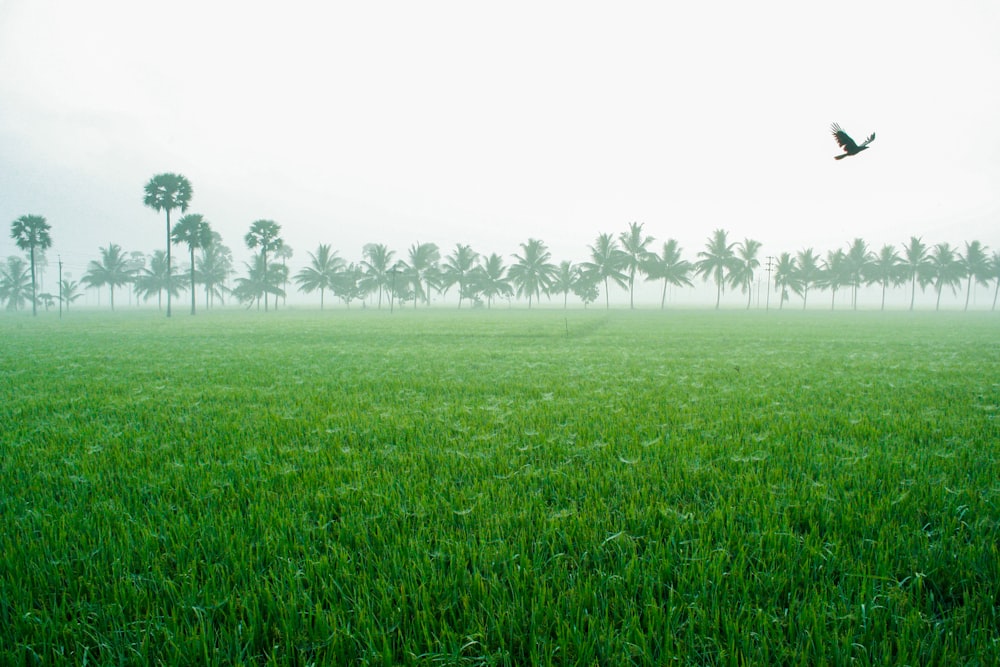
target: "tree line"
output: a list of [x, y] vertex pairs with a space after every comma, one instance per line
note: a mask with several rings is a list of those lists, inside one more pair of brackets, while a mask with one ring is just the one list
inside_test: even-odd
[[[293, 253], [281, 236], [281, 226], [273, 220], [254, 220], [243, 240], [253, 257], [237, 272], [231, 250], [202, 214], [187, 213], [194, 190], [186, 177], [166, 172], [152, 177], [144, 189], [144, 205], [166, 215], [166, 251], [158, 250], [148, 257], [140, 252], [127, 253], [114, 242], [103, 248], [79, 281], [59, 278], [58, 294], [37, 293], [36, 268], [38, 257], [52, 246], [51, 227], [42, 215], [23, 215], [11, 224], [11, 237], [28, 258], [10, 257], [0, 268], [0, 299], [10, 311], [30, 304], [35, 315], [39, 305], [69, 307], [87, 287], [109, 289], [112, 311], [116, 288], [130, 288], [138, 300], [156, 299], [170, 317], [173, 299], [188, 291], [191, 315], [196, 313], [199, 285], [208, 309], [230, 297], [249, 307], [269, 309], [287, 296], [291, 281], [301, 293], [319, 293], [321, 310], [328, 294], [348, 304], [370, 300], [376, 308], [430, 304], [432, 295], [456, 290], [459, 308], [468, 303], [489, 308], [499, 300], [525, 299], [529, 308], [543, 297], [561, 299], [565, 308], [571, 294], [586, 306], [597, 301], [603, 291], [605, 308], [610, 308], [610, 285], [626, 289], [633, 309], [637, 279], [661, 284], [660, 308], [664, 308], [669, 287], [692, 287], [696, 278], [715, 284], [717, 309], [726, 288], [744, 293], [750, 309], [756, 281], [766, 271], [769, 291], [773, 286], [779, 310], [795, 295], [805, 309], [811, 292], [828, 290], [833, 308], [839, 292], [848, 293], [851, 307], [857, 309], [858, 290], [863, 286], [879, 286], [883, 310], [889, 287], [907, 286], [910, 311], [914, 308], [917, 290], [933, 289], [938, 310], [945, 289], [956, 295], [964, 285], [966, 310], [974, 285], [994, 285], [993, 310], [1000, 292], [1000, 252], [991, 253], [980, 241], [965, 242], [963, 250], [945, 242], [929, 245], [915, 236], [898, 248], [888, 243], [875, 252], [859, 237], [846, 247], [819, 254], [812, 248], [762, 259], [760, 242], [751, 238], [732, 242], [724, 229], [715, 229], [694, 261], [686, 260], [676, 239], [667, 239], [658, 248], [641, 223], [632, 222], [621, 234], [601, 233], [590, 246], [587, 262], [554, 261], [545, 243], [535, 238], [522, 243], [509, 262], [497, 253], [484, 255], [461, 243], [444, 256], [435, 243], [414, 243], [403, 256], [381, 243], [365, 244], [361, 262], [348, 262], [327, 244], [318, 244], [305, 267], [292, 276], [286, 263]], [[186, 246], [188, 265], [183, 272], [173, 265], [171, 246]], [[172, 226], [171, 212], [184, 213]]]

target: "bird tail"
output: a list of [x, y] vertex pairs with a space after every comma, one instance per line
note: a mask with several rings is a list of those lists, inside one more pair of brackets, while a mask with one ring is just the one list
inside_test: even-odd
[[839, 160], [840, 160], [848, 156], [848, 154], [843, 154], [834, 156], [834, 159]]

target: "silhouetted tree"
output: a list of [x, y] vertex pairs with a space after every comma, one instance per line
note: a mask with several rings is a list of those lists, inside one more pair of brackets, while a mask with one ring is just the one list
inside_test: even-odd
[[569, 261], [562, 261], [557, 267], [553, 274], [552, 281], [549, 288], [551, 293], [560, 294], [564, 295], [564, 309], [568, 307], [568, 295], [573, 289], [574, 285], [579, 278], [580, 274], [580, 270]]
[[935, 309], [939, 310], [942, 289], [947, 286], [951, 288], [953, 294], [955, 294], [964, 276], [964, 269], [955, 249], [948, 243], [937, 243], [929, 256], [929, 274], [937, 296]]
[[533, 299], [540, 299], [542, 292], [546, 292], [551, 284], [556, 267], [550, 262], [551, 254], [543, 242], [536, 239], [530, 239], [525, 243], [520, 244], [523, 253], [513, 255], [516, 261], [508, 270], [508, 278], [515, 287], [517, 296], [527, 296], [529, 310]]
[[390, 270], [395, 253], [382, 244], [366, 244], [363, 249], [364, 259], [361, 264], [367, 277], [378, 291], [378, 307], [380, 310], [382, 303], [382, 295], [389, 290]]
[[828, 251], [826, 259], [823, 261], [817, 282], [818, 286], [831, 289], [831, 310], [835, 309], [835, 297], [839, 287], [850, 283], [850, 273], [846, 254], [841, 248], [834, 251]]
[[[252, 292], [256, 295], [261, 294], [264, 300], [264, 311], [268, 312], [268, 294], [278, 295], [267, 282], [271, 277], [276, 275], [273, 271], [269, 271], [268, 260], [268, 254], [276, 251], [282, 247], [284, 243], [280, 235], [281, 226], [274, 221], [261, 219], [252, 223], [249, 231], [244, 238], [247, 247], [252, 250], [259, 247], [260, 251], [253, 265], [246, 265], [250, 276], [246, 279], [255, 285], [250, 288], [247, 282], [242, 283], [244, 287], [243, 293]], [[277, 287], [283, 296], [284, 291]], [[260, 267], [257, 266], [257, 259], [260, 263]], [[277, 310], [277, 299], [274, 306]], [[287, 269], [284, 273], [287, 277]], [[256, 270], [256, 278], [253, 277]], [[256, 291], [259, 285], [260, 291]], [[277, 284], [282, 285], [283, 281]]]
[[493, 253], [478, 266], [473, 269], [470, 282], [475, 293], [485, 297], [487, 301], [487, 308], [491, 308], [494, 299], [501, 297], [510, 298], [515, 292], [507, 277], [507, 267], [503, 264], [503, 259], [499, 254]]
[[799, 293], [798, 268], [796, 258], [787, 252], [783, 252], [778, 258], [775, 267], [775, 289], [777, 292], [780, 288], [779, 310], [783, 309], [783, 303], [789, 299], [789, 290]]
[[748, 238], [736, 244], [736, 249], [731, 268], [727, 277], [730, 285], [734, 287], [738, 287], [748, 296], [746, 309], [750, 309], [752, 300], [752, 287], [755, 271], [760, 265], [757, 255], [762, 245], [759, 241]]
[[596, 280], [603, 282], [606, 300], [606, 309], [610, 309], [609, 300], [609, 279], [624, 289], [628, 284], [628, 277], [623, 271], [626, 267], [629, 260], [628, 255], [620, 249], [612, 234], [602, 233], [598, 237], [593, 245], [589, 246], [590, 254], [590, 261], [582, 263], [581, 267], [584, 273], [588, 274]]
[[468, 297], [467, 290], [470, 275], [475, 266], [479, 256], [469, 245], [457, 244], [455, 248], [451, 254], [446, 257], [441, 273], [441, 285], [446, 289], [451, 286], [457, 284], [459, 288], [459, 296], [458, 307], [461, 308], [463, 298]]
[[669, 239], [663, 244], [660, 254], [651, 253], [646, 259], [643, 270], [649, 280], [663, 280], [663, 286], [661, 296], [661, 310], [665, 308], [668, 286], [693, 286], [690, 275], [694, 268], [690, 262], [682, 259], [682, 253], [678, 241], [674, 239]]
[[698, 256], [702, 258], [695, 263], [696, 274], [701, 275], [706, 283], [710, 278], [714, 280], [717, 286], [717, 298], [715, 306], [716, 310], [720, 307], [721, 297], [728, 274], [735, 268], [735, 254], [733, 250], [735, 244], [728, 242], [727, 232], [721, 229], [716, 229], [707, 241], [706, 250], [699, 252]]
[[418, 243], [409, 247], [408, 275], [413, 284], [414, 292], [414, 309], [417, 305], [417, 301], [423, 298], [425, 304], [429, 306], [431, 289], [439, 277], [439, 270], [438, 265], [440, 258], [440, 252], [438, 246], [433, 243]]
[[653, 242], [654, 238], [643, 233], [643, 224], [632, 222], [626, 232], [622, 232], [619, 236], [622, 248], [622, 265], [628, 276], [628, 287], [630, 299], [630, 309], [634, 309], [634, 287], [636, 273], [641, 270], [651, 253], [647, 248], [649, 244]]
[[852, 287], [852, 308], [857, 310], [857, 292], [872, 261], [872, 257], [865, 242], [860, 238], [855, 238], [844, 254], [844, 271], [847, 284]]
[[32, 315], [37, 316], [36, 277], [36, 251], [43, 251], [50, 247], [52, 243], [50, 232], [51, 228], [44, 217], [37, 215], [24, 215], [11, 223], [11, 237], [18, 248], [29, 253], [30, 266]]
[[184, 284], [184, 278], [176, 273], [176, 268], [168, 264], [165, 250], [157, 250], [151, 255], [148, 267], [144, 268], [135, 279], [136, 293], [146, 302], [155, 294], [158, 300], [158, 309], [162, 309], [162, 295], [165, 290], [168, 294], [168, 301], [170, 296], [178, 296]]
[[884, 245], [877, 255], [873, 256], [867, 268], [866, 279], [867, 284], [879, 284], [881, 288], [881, 310], [885, 310], [885, 298], [887, 288], [890, 284], [894, 286], [899, 284], [904, 279], [902, 274], [901, 267], [902, 260], [892, 245]]
[[213, 231], [211, 235], [211, 241], [201, 249], [201, 253], [196, 260], [197, 268], [196, 275], [198, 280], [205, 288], [206, 309], [213, 305], [216, 298], [223, 302], [223, 296], [226, 290], [225, 283], [233, 272], [233, 261], [231, 249], [223, 243], [220, 235]]
[[190, 256], [190, 274], [191, 314], [196, 315], [196, 296], [195, 292], [196, 278], [195, 249], [203, 249], [212, 243], [212, 232], [209, 222], [200, 214], [190, 214], [182, 217], [175, 226], [172, 232], [172, 241], [177, 244], [184, 243], [188, 245]]
[[911, 236], [909, 243], [903, 246], [903, 257], [901, 265], [911, 284], [911, 300], [909, 310], [913, 311], [915, 300], [915, 290], [918, 282], [922, 289], [931, 282], [931, 266], [927, 247], [920, 238]]
[[796, 256], [796, 279], [795, 284], [803, 299], [803, 309], [806, 309], [808, 292], [811, 286], [815, 285], [820, 277], [820, 269], [818, 265], [819, 259], [811, 247], [799, 252]]
[[107, 248], [100, 248], [101, 261], [91, 261], [87, 271], [82, 280], [87, 285], [98, 288], [105, 285], [109, 286], [110, 292], [110, 307], [114, 312], [114, 291], [116, 287], [128, 284], [132, 281], [133, 276], [129, 267], [128, 259], [118, 244], [110, 243]]
[[301, 269], [295, 277], [295, 281], [301, 290], [309, 294], [319, 289], [321, 297], [321, 311], [324, 307], [325, 297], [325, 290], [334, 288], [339, 273], [345, 269], [346, 264], [328, 244], [319, 244], [316, 253], [308, 253], [311, 259], [310, 265]]
[[967, 290], [964, 311], [968, 309], [973, 281], [981, 285], [988, 286], [990, 275], [990, 258], [987, 252], [987, 248], [977, 240], [966, 242], [966, 253], [959, 259], [967, 279]]
[[21, 257], [9, 256], [5, 265], [0, 266], [0, 297], [6, 304], [6, 309], [16, 311], [28, 300], [31, 286], [30, 267]]
[[174, 292], [170, 285], [173, 275], [171, 264], [171, 229], [170, 214], [173, 209], [179, 209], [182, 213], [187, 211], [193, 192], [190, 182], [182, 175], [171, 173], [164, 173], [153, 176], [144, 188], [144, 205], [154, 209], [158, 212], [166, 211], [166, 276], [168, 283], [167, 290], [167, 317], [171, 317], [171, 297]]

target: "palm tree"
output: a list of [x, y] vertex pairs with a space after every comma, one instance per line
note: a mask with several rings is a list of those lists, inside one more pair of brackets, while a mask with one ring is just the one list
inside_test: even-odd
[[701, 275], [706, 283], [711, 276], [717, 285], [717, 294], [716, 309], [720, 308], [721, 296], [727, 276], [735, 267], [735, 255], [733, 249], [735, 243], [728, 243], [727, 232], [721, 229], [716, 229], [707, 241], [706, 250], [698, 253], [700, 260], [695, 263], [696, 274]]
[[789, 297], [788, 291], [791, 290], [797, 293], [799, 292], [798, 268], [796, 258], [787, 252], [783, 252], [778, 258], [775, 268], [775, 291], [781, 289], [779, 304], [779, 310], [783, 309], [783, 304]]
[[468, 245], [456, 244], [455, 250], [446, 258], [442, 268], [442, 285], [446, 288], [456, 284], [459, 286], [459, 298], [458, 307], [461, 308], [463, 297], [468, 296], [467, 291], [469, 277], [477, 262], [479, 255]]
[[[128, 253], [127, 267], [134, 277], [139, 276], [146, 265], [146, 255], [140, 251], [132, 251]], [[132, 289], [129, 294], [129, 302], [131, 306], [132, 295], [136, 296], [136, 306], [139, 307], [139, 297], [137, 291], [138, 287], [137, 280], [132, 280]]]
[[287, 267], [280, 264], [267, 264], [263, 251], [254, 255], [251, 263], [244, 263], [248, 273], [246, 277], [237, 278], [233, 293], [241, 303], [246, 303], [248, 308], [252, 307], [256, 302], [258, 309], [261, 298], [265, 300], [265, 312], [267, 308], [267, 295], [272, 294], [277, 298], [285, 295], [282, 286], [287, 278]]
[[808, 291], [811, 286], [815, 285], [820, 277], [821, 272], [818, 263], [819, 259], [811, 247], [798, 253], [796, 257], [796, 285], [803, 298], [803, 309], [806, 309]]
[[747, 294], [748, 298], [746, 308], [750, 310], [752, 299], [752, 287], [755, 271], [760, 265], [757, 255], [762, 246], [761, 242], [748, 238], [736, 244], [736, 252], [728, 278], [731, 287], [740, 287], [741, 291]]
[[507, 277], [507, 270], [500, 255], [493, 253], [472, 271], [471, 282], [473, 291], [487, 298], [487, 308], [491, 308], [494, 299], [498, 297], [513, 297], [514, 291]]
[[990, 261], [989, 274], [991, 279], [995, 281], [995, 291], [991, 311], [996, 309], [997, 300], [1000, 295], [1000, 251], [994, 251]]
[[869, 251], [866, 243], [860, 238], [855, 238], [845, 253], [844, 273], [847, 279], [846, 284], [850, 284], [852, 288], [852, 308], [857, 310], [857, 292], [872, 261], [872, 255]]
[[911, 281], [911, 301], [909, 310], [914, 310], [916, 284], [920, 283], [922, 290], [930, 281], [931, 266], [927, 247], [920, 238], [911, 236], [909, 244], [903, 246], [903, 259], [901, 265], [904, 275]]
[[961, 264], [967, 278], [967, 290], [964, 310], [968, 310], [969, 303], [973, 281], [984, 286], [988, 285], [990, 277], [990, 259], [987, 253], [987, 247], [977, 240], [966, 242], [966, 252], [960, 259]]
[[597, 238], [594, 245], [588, 246], [591, 252], [591, 261], [585, 262], [581, 265], [584, 272], [589, 274], [597, 281], [603, 281], [606, 300], [606, 309], [610, 309], [609, 300], [609, 279], [624, 289], [628, 284], [628, 276], [622, 271], [626, 266], [629, 259], [627, 253], [619, 248], [612, 234], [602, 233]]
[[63, 279], [60, 290], [61, 298], [66, 305], [67, 312], [69, 309], [69, 304], [80, 298], [82, 294], [79, 290], [79, 283], [76, 281], [72, 281], [69, 279]]
[[957, 292], [965, 273], [961, 260], [956, 251], [949, 243], [937, 243], [929, 257], [931, 282], [934, 286], [937, 295], [936, 310], [939, 310], [941, 294], [943, 287], [947, 286], [951, 288], [953, 294]]
[[416, 308], [418, 300], [422, 297], [429, 307], [431, 287], [438, 277], [439, 272], [438, 265], [440, 258], [440, 252], [438, 246], [433, 243], [421, 243], [417, 242], [409, 248], [409, 274], [414, 286], [414, 308]]
[[171, 296], [174, 292], [169, 283], [173, 276], [171, 265], [171, 231], [170, 214], [173, 209], [179, 208], [182, 213], [187, 211], [193, 192], [190, 182], [182, 175], [171, 173], [164, 173], [153, 176], [144, 188], [144, 205], [154, 209], [158, 212], [166, 211], [166, 275], [168, 283], [167, 288], [167, 317], [171, 316]]
[[90, 286], [98, 288], [105, 285], [110, 287], [110, 302], [111, 310], [114, 311], [114, 288], [128, 284], [133, 280], [133, 275], [129, 267], [129, 260], [118, 244], [110, 243], [107, 248], [100, 248], [101, 261], [91, 261], [88, 266], [88, 270], [82, 280]]
[[352, 301], [356, 299], [364, 299], [369, 292], [365, 279], [365, 272], [362, 266], [352, 262], [336, 274], [333, 286], [333, 292], [339, 296], [349, 308]]
[[5, 301], [7, 310], [17, 310], [27, 300], [28, 290], [31, 284], [30, 279], [30, 267], [21, 257], [9, 256], [5, 266], [0, 267], [0, 299]]
[[677, 240], [669, 239], [664, 243], [660, 255], [652, 253], [647, 258], [644, 269], [648, 280], [663, 280], [663, 287], [661, 297], [661, 310], [665, 308], [665, 301], [669, 284], [677, 287], [694, 285], [689, 277], [694, 267], [690, 262], [682, 259], [680, 246]]
[[514, 284], [518, 296], [527, 296], [530, 310], [533, 298], [540, 299], [542, 291], [547, 291], [552, 281], [556, 268], [550, 261], [551, 255], [546, 246], [542, 241], [535, 239], [530, 239], [525, 243], [520, 244], [523, 255], [514, 254], [515, 262], [508, 271], [508, 278]]
[[197, 269], [196, 274], [198, 281], [205, 286], [206, 309], [215, 304], [213, 299], [218, 298], [222, 301], [225, 290], [225, 282], [233, 272], [233, 260], [231, 250], [223, 243], [220, 235], [213, 230], [210, 243], [203, 247], [200, 255], [197, 259]]
[[324, 307], [325, 291], [334, 287], [338, 276], [345, 268], [346, 263], [335, 251], [331, 252], [331, 246], [327, 244], [319, 244], [316, 253], [308, 253], [311, 259], [310, 265], [301, 269], [294, 279], [302, 291], [309, 293], [319, 290], [321, 297], [321, 311]]
[[[286, 243], [282, 243], [280, 247], [275, 250], [274, 257], [281, 259], [283, 268], [284, 275], [286, 276], [285, 280], [282, 284], [283, 295], [282, 300], [283, 305], [287, 305], [287, 278], [290, 274], [290, 273], [287, 267], [287, 260], [292, 258], [294, 254], [292, 247]], [[277, 310], [277, 298], [274, 305]]]
[[634, 309], [634, 285], [636, 272], [641, 270], [649, 256], [653, 254], [646, 247], [654, 241], [653, 236], [643, 236], [643, 224], [631, 222], [628, 231], [620, 233], [619, 240], [622, 245], [623, 255], [622, 262], [623, 266], [628, 272], [628, 287], [630, 298], [630, 309]]
[[383, 292], [389, 289], [390, 268], [392, 264], [392, 259], [395, 253], [387, 248], [384, 244], [366, 244], [363, 248], [364, 259], [361, 264], [366, 274], [378, 290], [378, 308], [381, 309]]
[[571, 292], [581, 273], [578, 267], [574, 266], [570, 261], [562, 261], [558, 266], [553, 274], [552, 281], [550, 285], [550, 291], [557, 294], [563, 294], [564, 298], [564, 309], [568, 307], [568, 294]]
[[196, 282], [195, 249], [203, 249], [212, 243], [212, 231], [210, 225], [201, 214], [189, 214], [181, 218], [177, 223], [172, 232], [172, 239], [175, 244], [185, 243], [189, 246], [190, 259], [191, 314], [195, 315], [196, 309], [195, 286]]
[[868, 284], [878, 283], [881, 287], [881, 310], [884, 310], [886, 290], [889, 284], [898, 285], [902, 279], [901, 267], [902, 260], [892, 245], [884, 245], [878, 254], [873, 256], [867, 268], [866, 280]]
[[32, 312], [33, 316], [37, 316], [36, 281], [36, 249], [43, 252], [51, 246], [52, 242], [50, 232], [51, 227], [41, 215], [23, 215], [11, 224], [11, 236], [18, 248], [29, 253], [30, 261], [31, 292]]
[[[244, 238], [246, 245], [250, 250], [260, 247], [259, 260], [261, 264], [258, 271], [258, 278], [263, 279], [270, 277], [267, 259], [268, 252], [273, 252], [282, 247], [283, 241], [280, 236], [281, 225], [273, 221], [261, 219], [252, 223], [249, 231]], [[265, 308], [265, 312], [269, 311], [267, 295], [274, 292], [262, 288]], [[257, 268], [255, 263], [254, 267], [246, 266], [252, 275]], [[274, 305], [277, 309], [277, 300]]]
[[850, 284], [850, 279], [847, 255], [841, 248], [834, 251], [828, 251], [827, 256], [822, 265], [819, 278], [817, 284], [822, 287], [827, 287], [831, 289], [831, 311], [835, 306], [835, 298], [837, 290], [842, 286], [846, 284]]
[[136, 292], [146, 302], [155, 294], [158, 300], [158, 309], [162, 309], [162, 295], [165, 290], [168, 294], [168, 301], [170, 295], [179, 296], [184, 280], [176, 271], [175, 267], [171, 265], [168, 272], [168, 265], [165, 251], [157, 250], [150, 257], [149, 265], [135, 278]]

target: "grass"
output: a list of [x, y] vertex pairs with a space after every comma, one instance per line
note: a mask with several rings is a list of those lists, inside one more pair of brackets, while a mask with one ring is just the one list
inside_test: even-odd
[[1000, 661], [1000, 321], [989, 315], [541, 311], [207, 313], [194, 318], [80, 313], [60, 321], [0, 317], [0, 662], [7, 664], [452, 664], [485, 665], [995, 664]]

